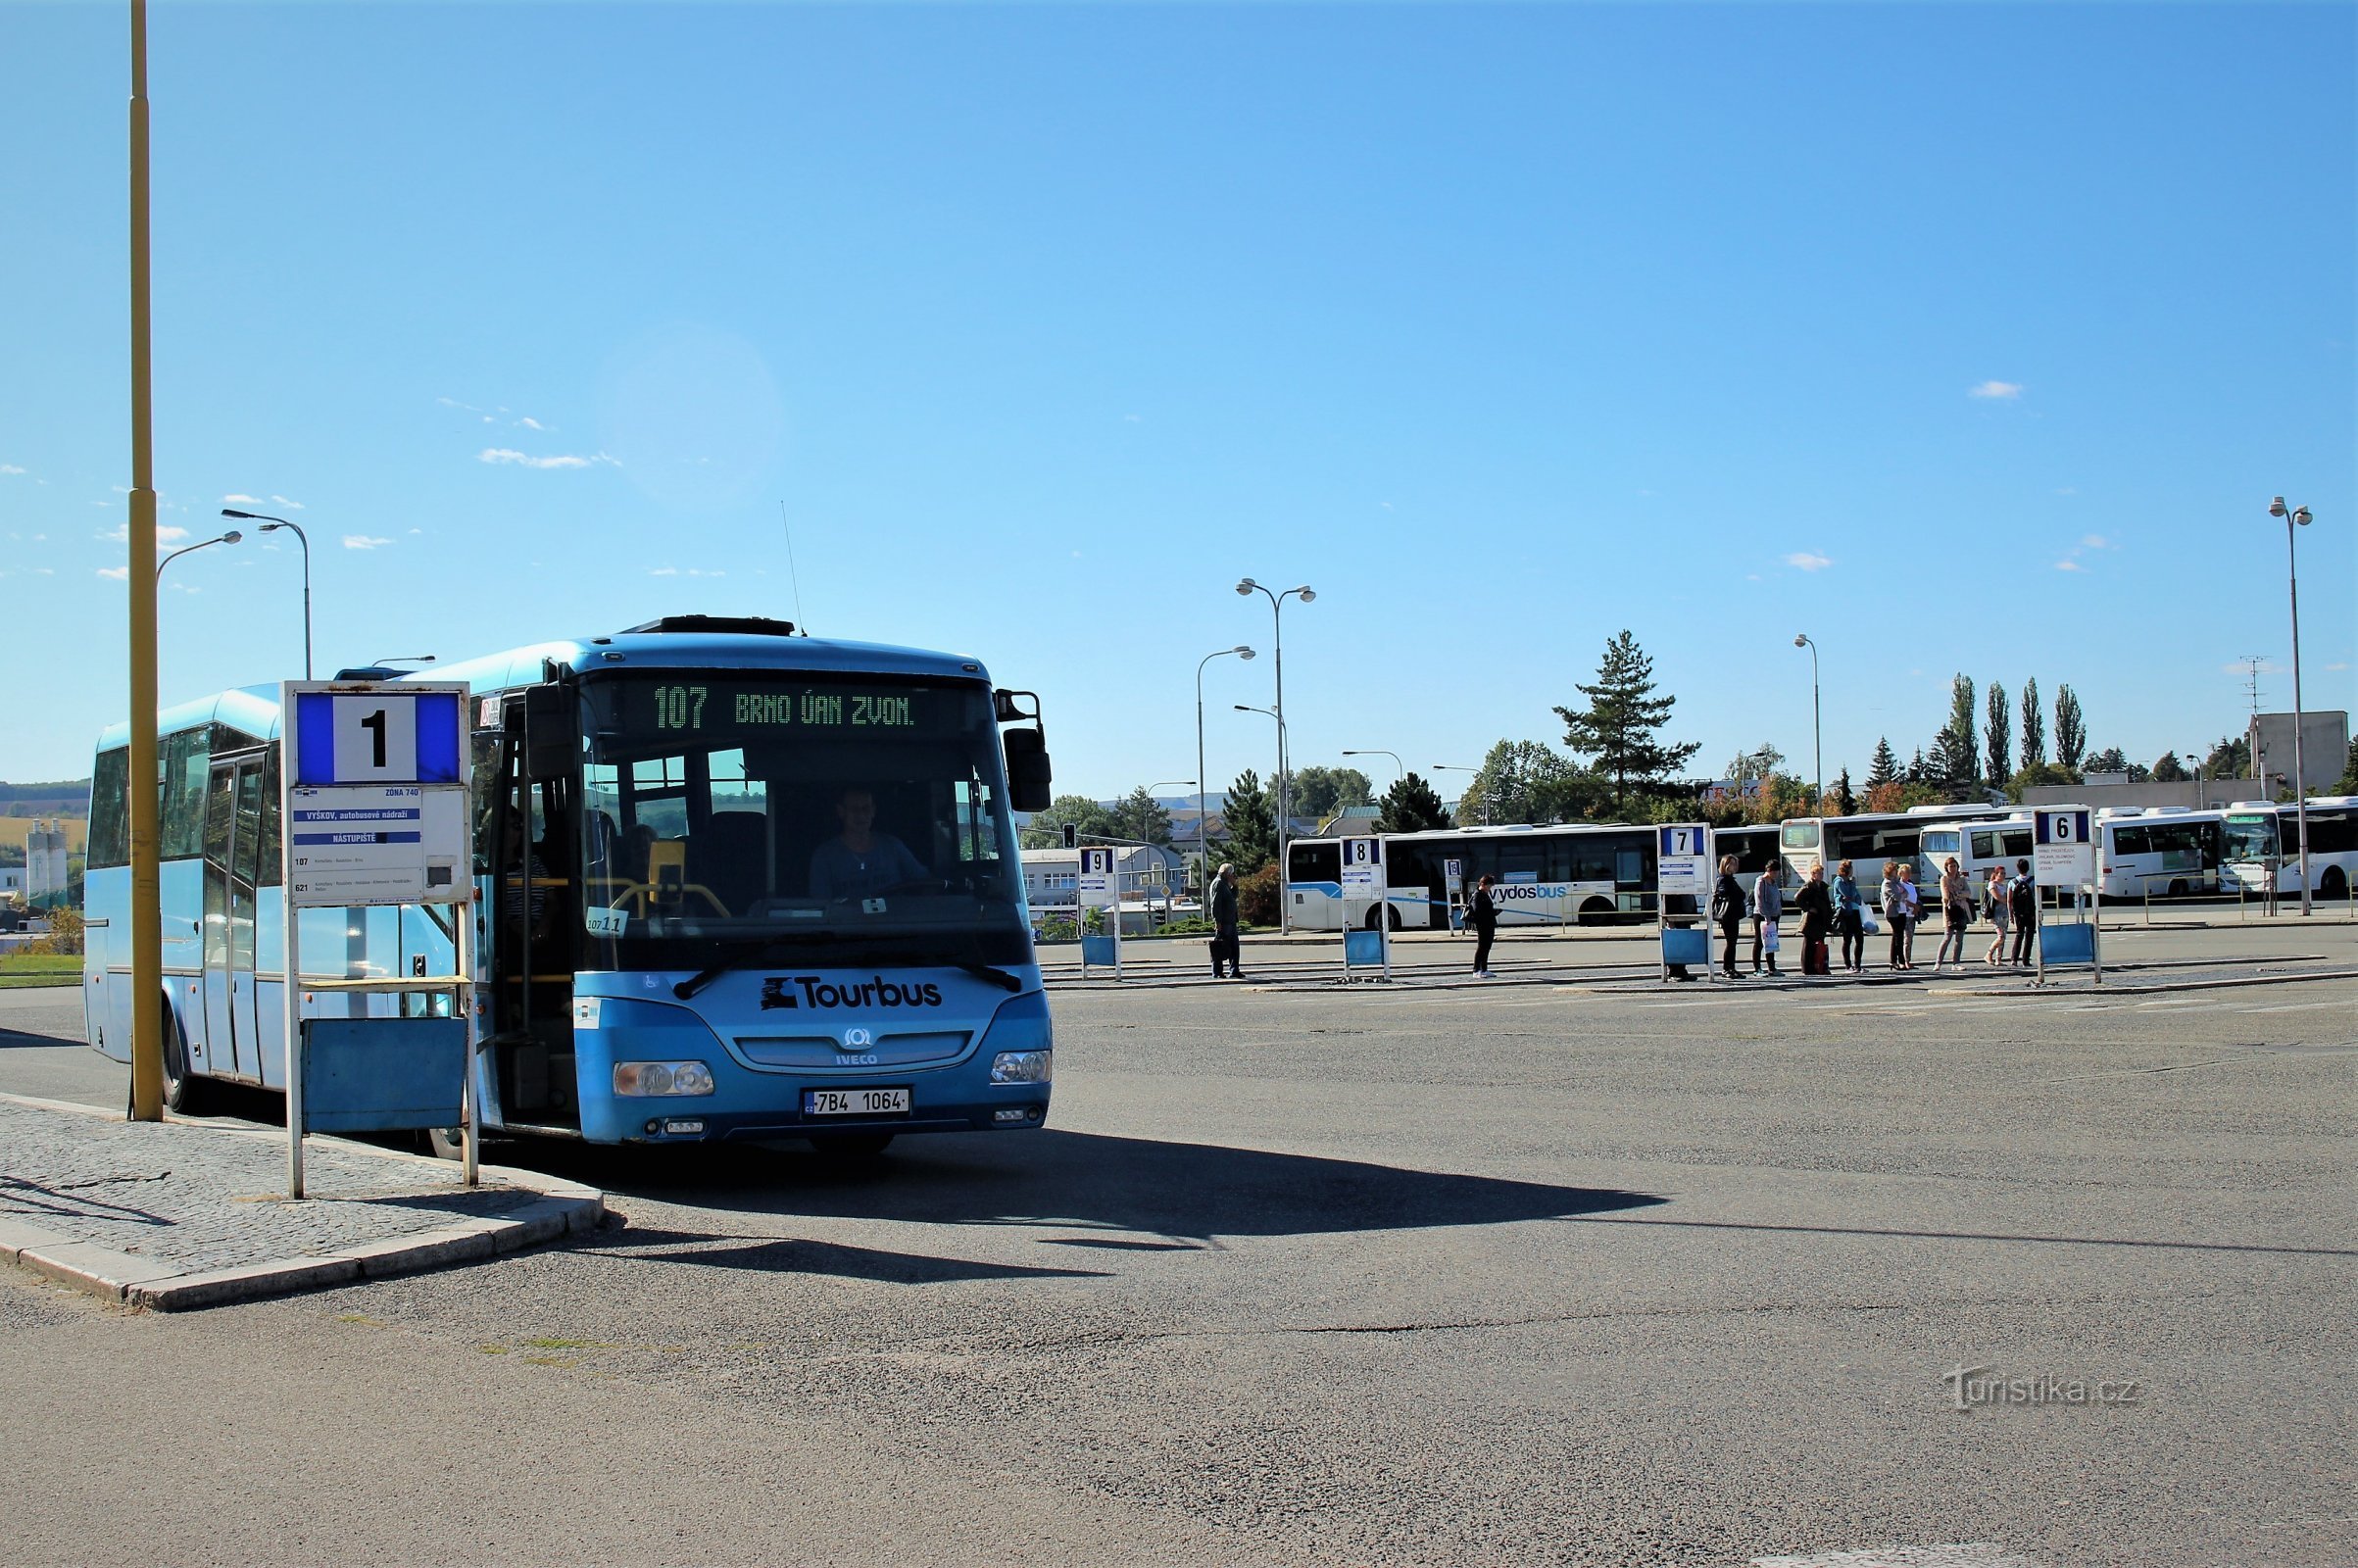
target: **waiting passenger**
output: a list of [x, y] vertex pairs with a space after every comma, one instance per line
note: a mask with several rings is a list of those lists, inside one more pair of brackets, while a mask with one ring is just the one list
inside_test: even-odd
[[809, 892], [812, 899], [827, 900], [872, 897], [897, 887], [928, 880], [928, 871], [903, 842], [890, 833], [874, 831], [876, 806], [870, 790], [854, 785], [842, 791], [834, 808], [843, 831], [818, 846], [811, 856]]

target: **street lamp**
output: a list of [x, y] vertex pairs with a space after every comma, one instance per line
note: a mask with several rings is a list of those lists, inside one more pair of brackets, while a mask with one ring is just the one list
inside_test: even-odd
[[2293, 790], [2300, 848], [2301, 913], [2306, 918], [2311, 912], [2309, 842], [2306, 823], [2300, 663], [2297, 598], [2297, 567], [2294, 544], [2296, 526], [2308, 526], [2313, 514], [2305, 505], [2288, 511], [2284, 497], [2276, 496], [2269, 507], [2269, 514], [2286, 520], [2292, 659], [2294, 725]]
[[370, 662], [370, 666], [379, 668], [398, 663], [420, 663], [436, 662], [436, 655], [422, 656], [393, 656], [375, 659]]
[[[1473, 774], [1479, 775], [1481, 768], [1456, 764], [1433, 764], [1432, 769], [1437, 772], [1444, 771], [1463, 771]], [[1490, 804], [1487, 793], [1480, 802], [1484, 826], [1490, 825]]]
[[[1282, 765], [1287, 747], [1284, 719], [1281, 712], [1249, 705], [1236, 704], [1236, 710], [1259, 713], [1273, 718], [1277, 724], [1279, 753]], [[1284, 818], [1281, 813], [1277, 820], [1279, 834], [1278, 849], [1280, 875], [1281, 932], [1287, 929], [1283, 918], [1284, 893], [1287, 871], [1284, 858], [1285, 853]]]
[[[1239, 581], [1236, 591], [1242, 597], [1258, 592], [1269, 598], [1273, 611], [1273, 637], [1275, 703], [1274, 715], [1278, 719], [1279, 760], [1277, 823], [1281, 888], [1284, 881], [1290, 808], [1290, 759], [1288, 755], [1286, 728], [1283, 718], [1282, 617], [1283, 601], [1296, 597], [1305, 604], [1315, 600], [1315, 592], [1304, 584], [1282, 591], [1272, 591], [1249, 576]], [[1290, 934], [1290, 906], [1281, 896], [1281, 934]]]
[[[1187, 785], [1201, 787], [1198, 780], [1178, 779], [1153, 782], [1143, 787], [1152, 798], [1153, 792], [1167, 785]], [[1167, 863], [1158, 858], [1158, 864], [1164, 867], [1163, 883], [1165, 890], [1166, 916], [1168, 915], [1170, 905], [1170, 895], [1168, 886]]]
[[242, 540], [242, 533], [236, 530], [230, 530], [221, 535], [172, 551], [159, 560], [156, 568], [156, 580], [160, 583], [165, 566], [177, 558], [217, 544], [236, 544]]
[[1204, 888], [1208, 888], [1209, 875], [1206, 833], [1207, 807], [1205, 790], [1208, 776], [1204, 764], [1203, 679], [1204, 666], [1214, 658], [1234, 656], [1249, 662], [1257, 656], [1250, 646], [1240, 645], [1231, 649], [1214, 651], [1200, 661], [1197, 675], [1197, 718], [1199, 760], [1199, 867], [1204, 879]]
[[304, 630], [305, 634], [305, 677], [307, 681], [313, 678], [313, 649], [310, 571], [307, 535], [299, 525], [287, 519], [224, 508], [221, 515], [232, 518], [262, 521], [264, 525], [261, 531], [266, 533], [284, 528], [295, 532], [302, 547]]
[[1382, 755], [1391, 759], [1400, 772], [1403, 781], [1407, 770], [1399, 754], [1384, 749], [1346, 749], [1340, 754], [1346, 758], [1369, 755]]
[[1824, 798], [1822, 760], [1822, 728], [1820, 723], [1819, 673], [1818, 650], [1812, 639], [1805, 634], [1795, 634], [1794, 647], [1808, 647], [1812, 662], [1813, 729], [1813, 757], [1817, 793], [1817, 810], [1821, 817], [1824, 813]]

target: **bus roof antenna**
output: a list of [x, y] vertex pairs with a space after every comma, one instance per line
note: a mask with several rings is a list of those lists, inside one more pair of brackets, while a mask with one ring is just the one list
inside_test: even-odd
[[803, 635], [808, 636], [807, 622], [800, 598], [799, 583], [799, 571], [796, 565], [791, 534], [791, 523], [788, 515], [786, 503], [781, 499], [780, 503], [781, 518], [789, 560], [790, 574], [796, 605], [795, 624], [802, 630]]

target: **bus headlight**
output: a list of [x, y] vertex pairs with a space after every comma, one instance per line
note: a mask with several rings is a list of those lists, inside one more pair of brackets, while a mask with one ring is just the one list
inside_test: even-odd
[[994, 1057], [989, 1080], [995, 1085], [1051, 1083], [1053, 1075], [1053, 1050], [1025, 1050], [997, 1053]]
[[619, 1096], [703, 1096], [714, 1093], [714, 1079], [706, 1062], [695, 1060], [665, 1061], [617, 1062], [613, 1069], [614, 1092]]

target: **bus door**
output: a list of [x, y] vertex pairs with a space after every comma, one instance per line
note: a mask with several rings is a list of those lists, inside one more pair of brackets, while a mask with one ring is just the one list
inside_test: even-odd
[[257, 872], [262, 833], [262, 757], [258, 754], [239, 759], [223, 759], [211, 763], [204, 811], [202, 1045], [191, 1028], [191, 1063], [212, 1074], [258, 1079], [262, 1076], [254, 974]]

